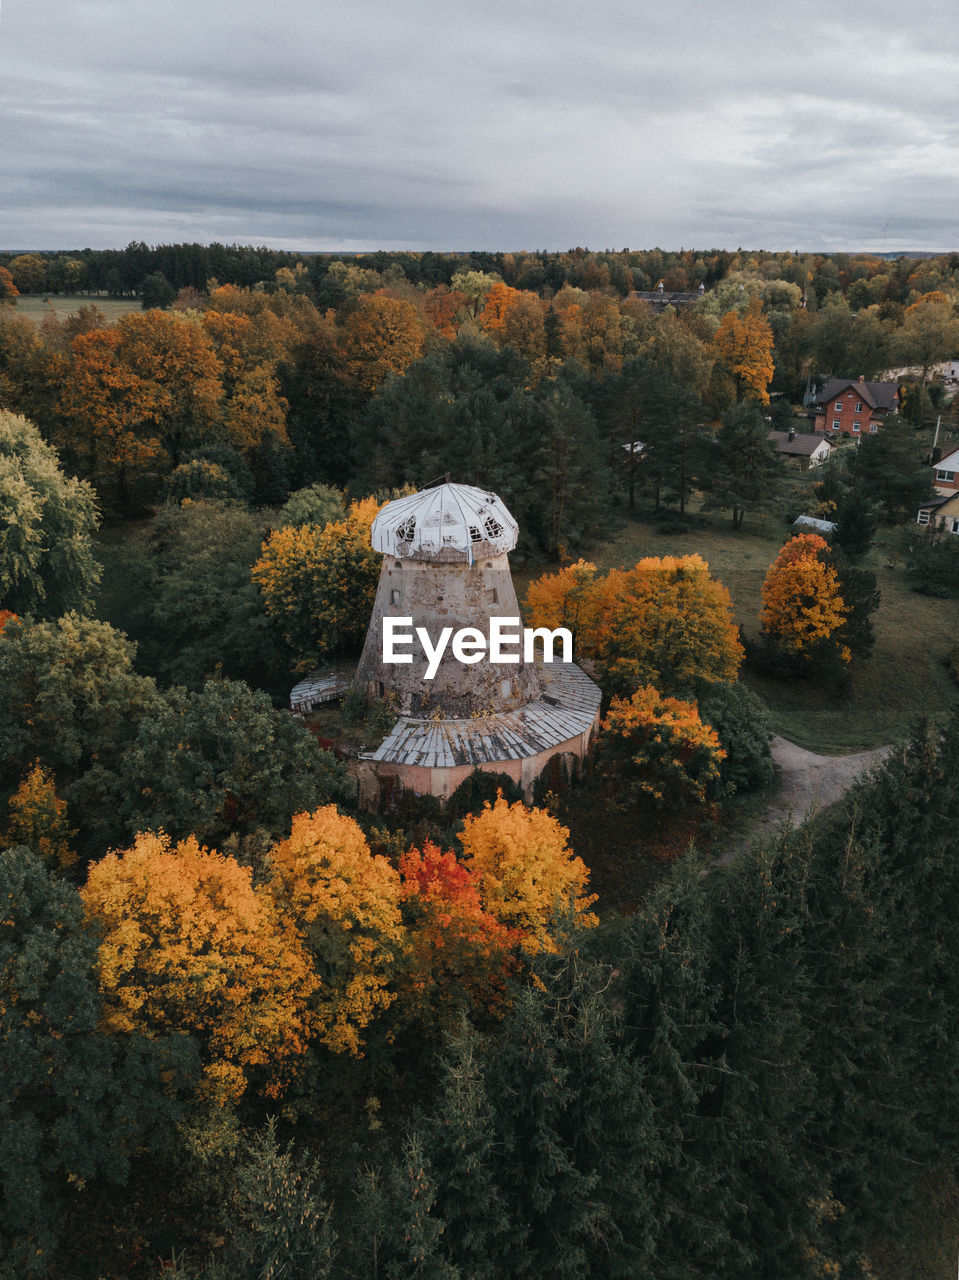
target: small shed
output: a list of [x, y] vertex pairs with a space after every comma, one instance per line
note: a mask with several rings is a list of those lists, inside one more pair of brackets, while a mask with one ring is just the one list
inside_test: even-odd
[[786, 457], [797, 459], [808, 468], [817, 467], [829, 459], [833, 446], [827, 438], [810, 433], [799, 433], [794, 430], [783, 431], [773, 430], [769, 432], [769, 441], [775, 445], [778, 453]]
[[837, 526], [835, 522], [804, 515], [800, 515], [793, 523], [793, 529], [797, 534], [812, 532], [827, 538], [835, 533]]

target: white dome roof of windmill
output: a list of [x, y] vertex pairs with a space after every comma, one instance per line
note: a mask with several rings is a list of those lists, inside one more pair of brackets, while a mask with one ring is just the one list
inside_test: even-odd
[[386, 504], [374, 520], [371, 533], [372, 547], [382, 553], [399, 557], [471, 559], [476, 555], [498, 554], [515, 548], [519, 527], [498, 495], [474, 487], [447, 482]]

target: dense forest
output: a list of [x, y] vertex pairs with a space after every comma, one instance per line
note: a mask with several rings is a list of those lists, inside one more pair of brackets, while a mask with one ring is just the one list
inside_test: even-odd
[[[878, 527], [901, 528], [902, 561], [914, 587], [942, 600], [959, 590], [959, 539], [907, 528], [930, 491], [930, 457], [956, 427], [938, 363], [959, 356], [959, 258], [667, 251], [307, 256], [241, 246], [130, 246], [125, 250], [0, 254], [0, 901], [0, 1276], [225, 1278], [346, 1277], [870, 1277], [873, 1242], [902, 1233], [922, 1180], [942, 1169], [958, 1137], [956, 903], [953, 826], [959, 809], [959, 718], [925, 722], [833, 810], [716, 868], [702, 852], [733, 801], [773, 783], [769, 713], [741, 672], [822, 684], [839, 700], [875, 643], [878, 579], [864, 558]], [[603, 727], [583, 779], [545, 775], [530, 806], [506, 778], [476, 774], [448, 803], [394, 794], [380, 812], [361, 811], [344, 751], [285, 708], [291, 682], [318, 664], [358, 654], [380, 570], [368, 530], [382, 502], [446, 475], [498, 492], [519, 523], [528, 620], [571, 627], [604, 692]], [[699, 555], [661, 555], [607, 570], [584, 558], [637, 514], [668, 534], [714, 513], [737, 535], [761, 514], [780, 522], [782, 548], [765, 566], [758, 632], [736, 627], [728, 592]], [[771, 425], [808, 431], [812, 390], [828, 377], [883, 374], [900, 381], [900, 411], [798, 489], [768, 439]], [[574, 836], [588, 813], [614, 815], [624, 848], [655, 858], [658, 884], [604, 902]], [[385, 729], [390, 709], [349, 694], [343, 721]], [[789, 528], [800, 509], [835, 521], [833, 540]]]

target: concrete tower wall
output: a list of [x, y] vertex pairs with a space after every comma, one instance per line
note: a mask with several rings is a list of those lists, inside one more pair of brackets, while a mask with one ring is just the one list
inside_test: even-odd
[[475, 627], [488, 638], [490, 617], [520, 617], [520, 612], [506, 554], [502, 552], [471, 563], [454, 563], [385, 556], [371, 619], [355, 680], [373, 696], [393, 695], [399, 715], [427, 718], [438, 712], [449, 718], [464, 718], [515, 709], [541, 695], [539, 675], [533, 664], [493, 664], [487, 656], [470, 665], [459, 662], [448, 647], [432, 680], [426, 680], [427, 659], [418, 641], [401, 651], [412, 654], [412, 664], [383, 663], [383, 617], [412, 617], [412, 629], [424, 627], [435, 645], [443, 628]]

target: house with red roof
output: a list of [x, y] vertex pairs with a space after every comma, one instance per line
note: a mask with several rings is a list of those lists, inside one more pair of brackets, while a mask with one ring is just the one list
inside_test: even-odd
[[857, 440], [863, 436], [876, 433], [883, 418], [898, 409], [898, 384], [868, 381], [862, 375], [857, 379], [829, 379], [816, 401], [814, 431], [820, 434], [835, 438], [845, 435]]

